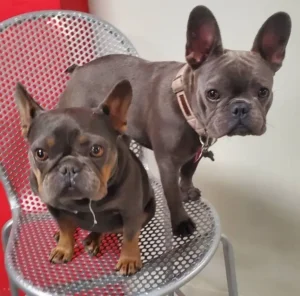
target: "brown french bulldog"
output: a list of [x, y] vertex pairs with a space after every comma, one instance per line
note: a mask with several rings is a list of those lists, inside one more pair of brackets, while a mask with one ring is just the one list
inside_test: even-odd
[[197, 120], [201, 134], [197, 133], [188, 123], [181, 110], [171, 87], [173, 81], [184, 63], [176, 62], [150, 62], [133, 56], [119, 55], [104, 56], [80, 67], [71, 66], [68, 72], [74, 72], [60, 100], [60, 106], [97, 106], [105, 94], [115, 82], [121, 79], [127, 79], [132, 83], [134, 98], [128, 113], [128, 135], [144, 146], [153, 149], [157, 162], [165, 195], [169, 206], [174, 234], [183, 236], [191, 234], [195, 230], [195, 225], [186, 212], [181, 201], [200, 198], [200, 191], [192, 184], [192, 178], [198, 164], [194, 157], [201, 146], [199, 135], [217, 139], [224, 136], [243, 135], [262, 135], [266, 130], [266, 116], [271, 105], [273, 97], [272, 91], [274, 74], [282, 65], [291, 30], [291, 21], [289, 15], [283, 12], [278, 12], [267, 19], [258, 32], [250, 51], [241, 51], [227, 50], [223, 48], [219, 26], [212, 12], [204, 6], [197, 6], [191, 11], [188, 22], [185, 54], [188, 67], [184, 79], [185, 83], [184, 88], [189, 105]]
[[107, 233], [123, 233], [123, 242], [120, 257], [116, 267], [122, 275], [133, 274], [142, 267], [142, 263], [138, 244], [140, 231], [154, 215], [155, 209], [154, 194], [148, 179], [147, 173], [139, 160], [129, 148], [127, 140], [123, 139], [127, 124], [126, 119], [132, 96], [132, 89], [130, 83], [124, 79], [116, 85], [105, 100], [94, 109], [86, 108], [62, 108], [46, 111], [42, 109], [21, 84], [17, 85], [15, 96], [16, 102], [19, 110], [23, 134], [29, 143], [30, 181], [32, 189], [47, 206], [50, 212], [56, 220], [59, 227], [59, 232], [56, 236], [59, 244], [50, 253], [50, 261], [54, 263], [65, 263], [72, 259], [74, 247], [74, 232], [77, 227], [91, 231], [84, 242], [87, 251], [93, 255], [97, 254], [102, 234]]

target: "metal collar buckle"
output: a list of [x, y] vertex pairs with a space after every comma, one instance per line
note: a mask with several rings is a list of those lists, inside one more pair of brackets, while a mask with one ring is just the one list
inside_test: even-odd
[[199, 138], [202, 148], [203, 151], [208, 151], [208, 150], [217, 140], [218, 139], [208, 137], [206, 136], [199, 136]]

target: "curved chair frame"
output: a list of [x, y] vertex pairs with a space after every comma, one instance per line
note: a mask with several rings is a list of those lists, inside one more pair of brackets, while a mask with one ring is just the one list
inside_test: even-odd
[[[100, 257], [92, 261], [80, 253], [68, 266], [49, 266], [45, 260], [52, 242], [50, 237], [53, 230], [53, 221], [39, 200], [31, 192], [27, 178], [28, 163], [26, 155], [26, 146], [20, 134], [17, 112], [12, 98], [16, 80], [25, 81], [31, 92], [40, 99], [42, 105], [53, 108], [68, 78], [62, 71], [73, 63], [85, 63], [99, 56], [112, 53], [138, 55], [131, 43], [121, 32], [111, 25], [88, 14], [70, 11], [43, 11], [21, 15], [0, 23], [0, 58], [2, 62], [0, 69], [0, 80], [3, 81], [0, 91], [1, 112], [0, 117], [2, 137], [0, 155], [0, 177], [11, 206], [12, 218], [2, 228], [2, 240], [5, 251], [5, 261], [12, 295], [18, 295], [18, 289], [22, 289], [28, 295], [89, 295], [167, 295], [185, 295], [178, 289], [194, 277], [207, 265], [214, 255], [221, 240], [223, 247], [229, 295], [238, 296], [232, 243], [221, 232], [219, 217], [212, 205], [205, 201], [186, 203], [186, 209], [197, 224], [197, 232], [190, 237], [183, 239], [172, 237], [169, 214], [160, 182], [151, 174], [143, 157], [143, 148], [136, 143], [131, 143], [131, 148], [140, 158], [148, 171], [149, 177], [154, 188], [158, 205], [156, 216], [142, 232], [141, 244], [144, 266], [142, 270], [132, 277], [121, 277], [111, 271], [111, 267], [116, 258], [111, 249], [117, 252], [119, 236], [108, 236], [106, 248]], [[87, 278], [88, 268], [96, 266]], [[78, 271], [83, 271], [78, 279]], [[40, 88], [39, 84], [43, 85], [44, 90]], [[39, 250], [37, 255], [37, 241]]]

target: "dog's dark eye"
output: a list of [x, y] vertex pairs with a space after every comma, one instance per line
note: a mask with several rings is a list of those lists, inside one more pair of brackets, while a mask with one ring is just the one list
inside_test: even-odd
[[214, 89], [210, 89], [212, 90], [208, 90], [206, 94], [208, 99], [211, 100], [215, 101], [219, 99], [220, 97], [220, 95], [218, 91]]
[[269, 91], [268, 89], [263, 87], [262, 89], [261, 87], [258, 93], [258, 97], [261, 98], [265, 98], [269, 96]]
[[99, 145], [93, 145], [91, 148], [90, 155], [93, 157], [101, 157], [103, 154], [103, 147]]
[[44, 161], [48, 159], [48, 153], [43, 150], [44, 149], [39, 148], [37, 150], [36, 148], [35, 154], [36, 158], [41, 161]]

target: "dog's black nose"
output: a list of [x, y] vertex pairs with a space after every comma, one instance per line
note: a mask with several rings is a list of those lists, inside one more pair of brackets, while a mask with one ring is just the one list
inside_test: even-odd
[[70, 164], [66, 163], [67, 164], [63, 164], [59, 169], [59, 171], [63, 176], [68, 175], [71, 177], [69, 178], [73, 178], [81, 171], [81, 167], [78, 165], [74, 164]]
[[245, 102], [236, 102], [238, 103], [234, 103], [231, 107], [231, 111], [233, 116], [238, 118], [242, 118], [246, 117], [250, 110], [250, 105]]

